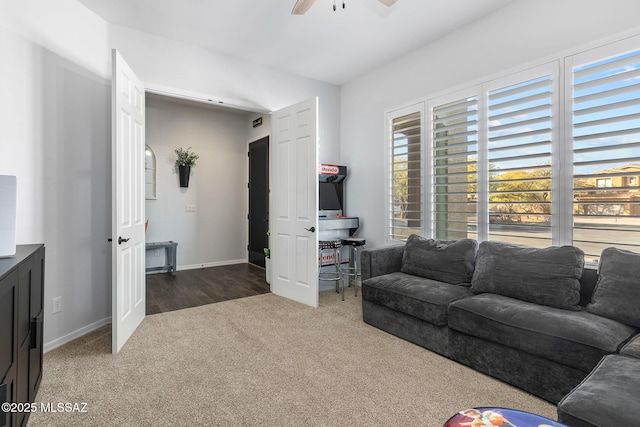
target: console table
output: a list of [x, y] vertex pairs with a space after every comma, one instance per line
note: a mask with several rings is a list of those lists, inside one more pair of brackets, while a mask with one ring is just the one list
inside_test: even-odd
[[178, 243], [172, 241], [168, 241], [164, 242], [146, 242], [146, 250], [165, 249], [165, 264], [161, 266], [146, 267], [146, 272], [157, 271], [162, 271], [166, 270], [170, 272], [175, 276], [177, 266], [176, 262], [177, 254], [177, 247]]
[[[14, 257], [0, 258], [0, 403], [21, 404], [33, 403], [42, 377], [43, 335], [43, 307], [45, 248], [42, 244], [17, 245]], [[0, 411], [0, 426], [23, 426], [27, 424], [29, 411]]]

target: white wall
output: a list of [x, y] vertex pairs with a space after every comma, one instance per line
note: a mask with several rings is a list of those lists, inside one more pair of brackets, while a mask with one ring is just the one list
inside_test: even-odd
[[359, 235], [366, 238], [369, 248], [386, 244], [387, 225], [385, 221], [386, 202], [385, 151], [385, 111], [410, 104], [418, 99], [477, 82], [492, 75], [532, 64], [539, 60], [570, 49], [575, 49], [624, 31], [639, 31], [637, 18], [640, 14], [640, 2], [633, 0], [615, 0], [604, 2], [597, 0], [529, 0], [512, 2], [504, 8], [422, 48], [350, 82], [341, 88], [341, 161], [351, 168], [346, 187], [346, 211], [351, 215], [360, 217], [361, 225]]
[[[146, 103], [146, 142], [156, 154], [157, 200], [146, 200], [146, 218], [150, 221], [145, 240], [152, 242], [172, 240], [178, 242], [177, 263], [179, 269], [221, 265], [246, 261], [247, 166], [246, 137], [247, 133], [246, 118], [248, 114], [222, 110], [147, 96]], [[180, 188], [174, 150], [179, 147], [190, 148], [200, 156], [192, 170], [188, 188]], [[147, 254], [147, 266], [164, 265], [164, 253], [157, 257], [150, 250]], [[186, 212], [185, 205], [195, 205], [196, 212]]]
[[[44, 242], [47, 248], [45, 280], [45, 350], [58, 346], [111, 320], [111, 263], [109, 238], [111, 225], [111, 166], [110, 162], [111, 126], [110, 76], [111, 48], [117, 47], [143, 80], [160, 87], [170, 87], [223, 98], [228, 101], [274, 109], [314, 96], [320, 96], [323, 146], [320, 153], [332, 159], [339, 155], [339, 87], [291, 75], [159, 38], [111, 26], [74, 0], [3, 0], [0, 4], [0, 51], [4, 54], [0, 66], [0, 113], [4, 119], [0, 132], [0, 174], [18, 175], [18, 209], [17, 240], [19, 244]], [[52, 298], [62, 296], [63, 312], [52, 315]]]
[[[51, 342], [70, 333], [99, 325], [110, 315], [110, 247], [106, 240], [110, 235], [111, 220], [110, 193], [110, 84], [105, 70], [109, 60], [107, 25], [74, 1], [5, 1], [0, 3], [0, 51], [4, 54], [0, 66], [0, 115], [4, 118], [0, 130], [0, 173], [17, 175], [18, 183], [17, 208], [17, 243], [46, 243], [45, 301], [45, 342]], [[62, 296], [63, 312], [52, 315], [52, 297]]]
[[319, 96], [319, 117], [320, 123], [319, 158], [321, 162], [335, 162], [339, 160], [340, 87], [334, 85], [312, 80], [253, 64], [200, 48], [116, 25], [111, 25], [111, 44], [120, 51], [125, 59], [142, 79], [147, 84], [169, 90], [176, 89], [192, 94], [197, 94], [256, 111], [274, 111], [316, 96]]

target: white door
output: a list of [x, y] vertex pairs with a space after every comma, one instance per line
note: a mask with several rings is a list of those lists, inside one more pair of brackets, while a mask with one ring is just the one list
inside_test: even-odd
[[145, 208], [144, 199], [145, 105], [144, 86], [116, 50], [113, 50], [112, 63], [112, 239], [112, 352], [117, 353], [125, 343], [145, 317]]
[[318, 226], [317, 200], [318, 188], [317, 165], [317, 97], [277, 111], [272, 116], [272, 139], [271, 150], [272, 166], [271, 206], [270, 213], [272, 274], [271, 283], [271, 292], [295, 300], [314, 307], [318, 307], [318, 247], [316, 230]]

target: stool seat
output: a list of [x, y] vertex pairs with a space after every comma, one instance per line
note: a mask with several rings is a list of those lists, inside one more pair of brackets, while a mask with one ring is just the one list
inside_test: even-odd
[[334, 249], [341, 248], [342, 246], [342, 241], [340, 240], [322, 240], [318, 242], [320, 251], [321, 250], [326, 249]]
[[366, 244], [366, 240], [363, 238], [358, 238], [352, 237], [350, 238], [342, 239], [341, 242], [343, 246], [363, 246]]

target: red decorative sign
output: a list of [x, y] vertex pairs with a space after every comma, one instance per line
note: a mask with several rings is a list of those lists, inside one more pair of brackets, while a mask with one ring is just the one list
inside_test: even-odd
[[333, 174], [335, 175], [339, 174], [339, 167], [334, 165], [326, 164], [320, 164], [318, 173], [321, 174]]

